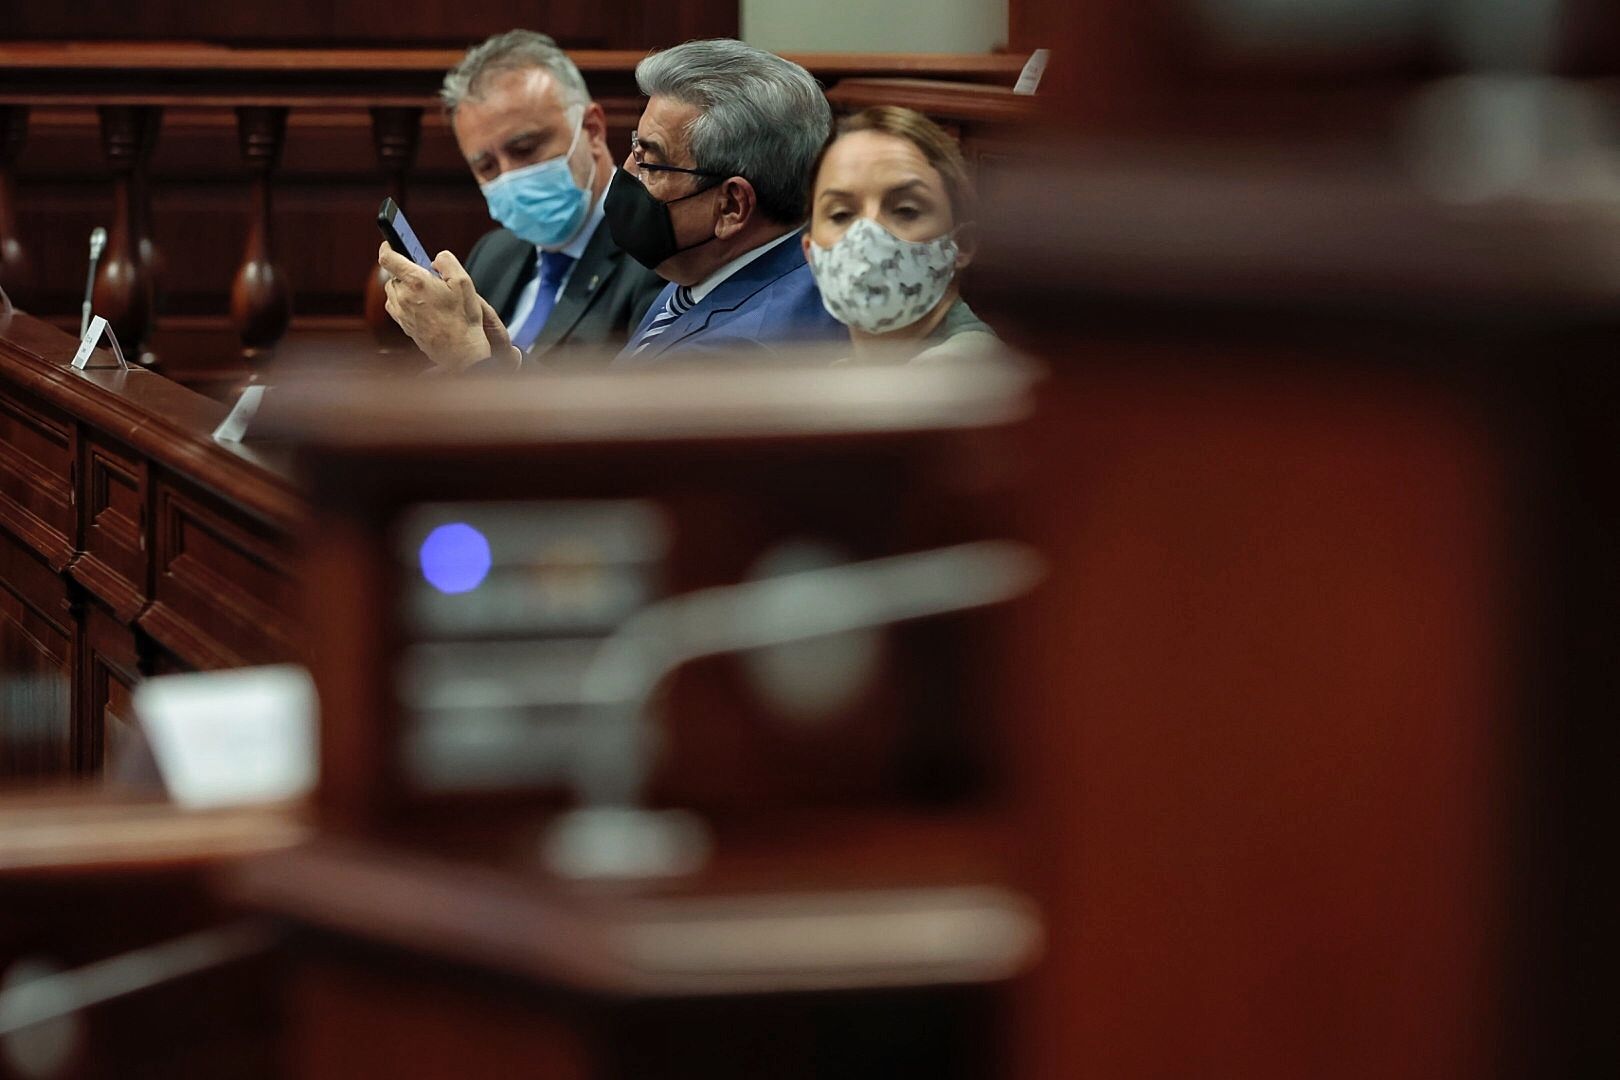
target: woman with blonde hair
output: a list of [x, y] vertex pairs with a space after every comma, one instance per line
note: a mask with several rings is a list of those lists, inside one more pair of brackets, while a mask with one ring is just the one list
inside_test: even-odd
[[959, 297], [959, 274], [971, 262], [974, 192], [960, 149], [948, 133], [920, 113], [900, 107], [873, 107], [841, 120], [812, 172], [811, 219], [802, 242], [827, 311], [849, 327], [855, 361], [934, 360], [974, 354], [995, 341], [995, 335]]

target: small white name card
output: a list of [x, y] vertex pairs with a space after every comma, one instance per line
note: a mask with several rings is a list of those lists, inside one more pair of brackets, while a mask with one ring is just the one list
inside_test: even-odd
[[86, 369], [90, 358], [103, 333], [107, 327], [107, 320], [100, 316], [95, 316], [91, 320], [75, 354], [71, 363], [72, 367], [82, 370]]
[[1041, 48], [1034, 51], [1024, 67], [1015, 85], [1013, 92], [1019, 95], [1032, 95], [1036, 93], [1050, 57], [1050, 49]]
[[259, 408], [266, 390], [264, 385], [255, 384], [245, 388], [232, 410], [215, 430], [212, 436], [217, 440], [239, 442], [245, 437], [251, 422]]
[[301, 797], [312, 791], [317, 775], [317, 698], [313, 682], [306, 669], [292, 664], [156, 677], [145, 680], [134, 690], [133, 707], [170, 797], [180, 806], [193, 809], [283, 801]]

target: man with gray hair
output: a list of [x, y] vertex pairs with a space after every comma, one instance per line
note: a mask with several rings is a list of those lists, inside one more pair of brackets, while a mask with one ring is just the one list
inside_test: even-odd
[[615, 244], [669, 282], [614, 363], [619, 367], [649, 366], [696, 355], [735, 350], [767, 355], [785, 343], [847, 339], [847, 330], [825, 311], [797, 237], [807, 215], [808, 176], [831, 128], [831, 110], [817, 82], [799, 65], [731, 39], [693, 41], [650, 55], [635, 69], [638, 86], [649, 99], [632, 138], [632, 151], [607, 192], [604, 209]]
[[463, 267], [449, 251], [434, 259], [438, 278], [383, 244], [378, 263], [392, 275], [386, 286], [389, 313], [437, 366], [457, 371], [493, 357], [496, 368], [516, 368], [522, 355], [536, 356], [561, 343], [621, 345], [665, 283], [657, 275], [627, 257], [602, 225], [604, 196], [616, 169], [607, 145], [604, 109], [592, 100], [578, 68], [548, 35], [515, 29], [477, 44], [445, 78], [441, 94], [457, 143], [486, 198], [491, 217], [503, 227], [481, 237]]

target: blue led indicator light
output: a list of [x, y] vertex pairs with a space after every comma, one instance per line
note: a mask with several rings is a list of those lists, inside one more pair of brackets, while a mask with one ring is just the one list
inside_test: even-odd
[[433, 587], [446, 594], [464, 593], [475, 589], [485, 580], [492, 565], [490, 545], [484, 535], [472, 526], [459, 522], [436, 527], [421, 545], [419, 556], [423, 576]]

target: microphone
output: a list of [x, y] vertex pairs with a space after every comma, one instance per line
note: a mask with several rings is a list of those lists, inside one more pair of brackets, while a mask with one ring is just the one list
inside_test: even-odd
[[91, 315], [93, 289], [98, 265], [107, 241], [107, 233], [104, 227], [97, 226], [90, 235], [89, 244], [89, 266], [81, 312], [81, 339], [87, 331]]

